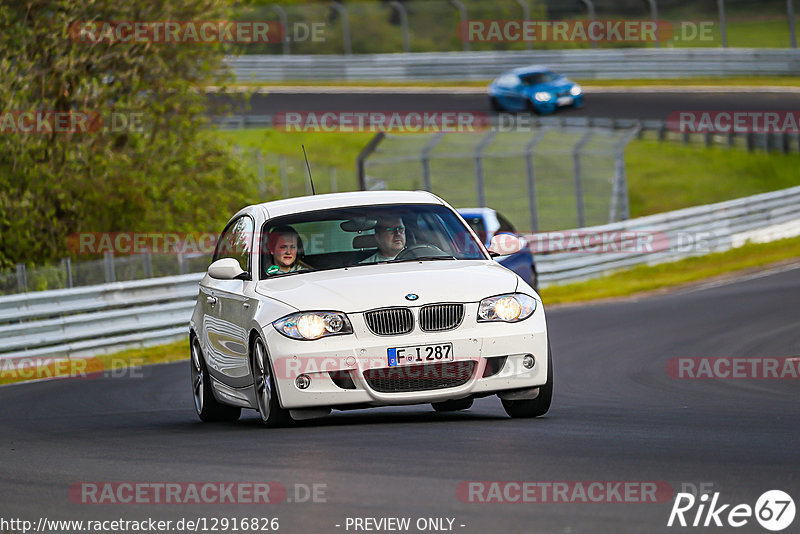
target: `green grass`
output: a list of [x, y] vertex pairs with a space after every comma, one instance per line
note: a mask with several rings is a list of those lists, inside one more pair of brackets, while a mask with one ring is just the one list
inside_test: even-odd
[[668, 142], [638, 140], [631, 143], [626, 150], [626, 162], [631, 216], [636, 217], [698, 205], [712, 203], [790, 187], [800, 184], [800, 154], [784, 154], [760, 152], [749, 152], [738, 148], [691, 146]]
[[725, 252], [710, 254], [652, 266], [640, 266], [603, 277], [578, 283], [549, 287], [542, 290], [542, 295], [545, 305], [563, 303], [586, 302], [594, 300], [629, 296], [683, 285], [711, 278], [757, 268], [761, 268], [774, 264], [800, 258], [800, 237], [796, 237], [763, 244], [748, 244]]

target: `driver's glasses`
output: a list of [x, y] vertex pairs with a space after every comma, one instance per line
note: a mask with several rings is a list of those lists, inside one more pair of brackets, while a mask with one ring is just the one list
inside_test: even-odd
[[378, 228], [378, 231], [382, 233], [392, 233], [405, 234], [405, 227], [403, 226], [396, 226], [394, 227], [384, 227]]

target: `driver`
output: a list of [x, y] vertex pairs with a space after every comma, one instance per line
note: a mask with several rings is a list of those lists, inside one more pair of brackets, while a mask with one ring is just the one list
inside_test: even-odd
[[405, 225], [400, 217], [387, 217], [385, 218], [379, 218], [375, 230], [375, 236], [378, 247], [378, 252], [364, 259], [359, 263], [373, 263], [393, 260], [406, 246]]

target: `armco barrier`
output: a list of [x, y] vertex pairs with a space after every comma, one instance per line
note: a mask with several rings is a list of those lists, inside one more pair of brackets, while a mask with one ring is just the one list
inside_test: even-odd
[[488, 80], [511, 68], [534, 64], [543, 64], [572, 78], [587, 79], [681, 78], [699, 76], [795, 75], [800, 71], [800, 49], [690, 48], [631, 49], [605, 50], [562, 50], [409, 53], [352, 55], [249, 55], [227, 57], [226, 61], [240, 82], [256, 81], [261, 82], [307, 80], [377, 81]]
[[150, 345], [172, 341], [188, 335], [188, 324], [198, 293], [198, 283], [203, 273], [185, 275], [66, 289], [18, 294], [0, 298], [0, 358], [35, 357], [77, 357], [119, 350], [127, 347]]
[[[189, 321], [203, 273], [59, 290], [36, 292], [0, 297], [0, 359], [22, 357], [78, 357], [119, 350], [127, 347], [164, 343], [187, 336]], [[744, 244], [747, 240], [766, 241], [800, 235], [800, 186], [792, 188], [714, 204], [695, 207], [579, 230], [583, 233], [619, 235], [620, 231], [654, 233], [667, 238], [668, 247], [654, 251], [599, 253], [574, 251], [535, 255], [541, 287], [602, 276], [606, 272], [642, 264], [653, 264], [711, 252], [723, 251]], [[692, 242], [682, 241], [681, 236], [688, 237]], [[535, 236], [528, 236], [531, 243], [536, 241]], [[702, 240], [702, 246], [697, 247], [697, 240]]]
[[[537, 254], [536, 258], [540, 287], [583, 280], [600, 276], [611, 271], [643, 264], [651, 265], [714, 252], [719, 252], [743, 245], [748, 241], [763, 242], [800, 235], [800, 186], [792, 188], [714, 204], [700, 206], [593, 227], [580, 229], [581, 235], [615, 236], [619, 240], [624, 232], [655, 236], [659, 243], [650, 250], [643, 247], [632, 252], [619, 252], [599, 253], [583, 250]], [[534, 246], [537, 241], [537, 236], [532, 235], [527, 237]], [[565, 246], [571, 231], [563, 231]]]

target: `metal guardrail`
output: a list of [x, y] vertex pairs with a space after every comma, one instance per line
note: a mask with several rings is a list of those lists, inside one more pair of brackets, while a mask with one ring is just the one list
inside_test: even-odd
[[[800, 235], [800, 186], [714, 204], [693, 207], [604, 225], [544, 234], [544, 242], [537, 234], [526, 236], [532, 248], [553, 242], [553, 238], [562, 238], [557, 244], [566, 246], [572, 234], [581, 242], [576, 250], [536, 255], [537, 269], [541, 287], [584, 280], [601, 276], [611, 271], [645, 264], [650, 265], [715, 252], [721, 252], [743, 245], [749, 240], [763, 242]], [[652, 247], [631, 245], [628, 252], [613, 252], [601, 253], [586, 249], [605, 240], [614, 242], [619, 246], [622, 239], [636, 239], [641, 238], [652, 239]]]
[[0, 359], [30, 357], [80, 357], [132, 347], [166, 343], [188, 335], [188, 323], [198, 292], [198, 283], [204, 273], [194, 273], [185, 275], [66, 289], [36, 292], [0, 297]]
[[[193, 274], [77, 288], [36, 292], [0, 297], [0, 359], [23, 358], [83, 357], [130, 347], [164, 343], [185, 337], [188, 332], [188, 323], [198, 292], [198, 283], [204, 273]], [[643, 264], [653, 264], [705, 253], [723, 251], [744, 244], [747, 240], [764, 241], [800, 235], [800, 186], [792, 188], [714, 204], [689, 208], [616, 223], [575, 230], [583, 235], [612, 234], [622, 239], [620, 232], [658, 233], [669, 246], [653, 252], [621, 253], [560, 252], [536, 255], [540, 284], [544, 286], [598, 277], [610, 271]], [[704, 247], [683, 246], [680, 236], [703, 237]], [[527, 236], [533, 244], [537, 236]]]
[[488, 80], [509, 69], [532, 64], [544, 64], [572, 78], [589, 79], [681, 78], [700, 76], [794, 75], [800, 71], [800, 51], [793, 49], [704, 48], [669, 49], [655, 49], [495, 51], [410, 53], [350, 55], [248, 55], [227, 57], [226, 61], [240, 82], [264, 82], [310, 80], [358, 81], [425, 81], [448, 80]]

